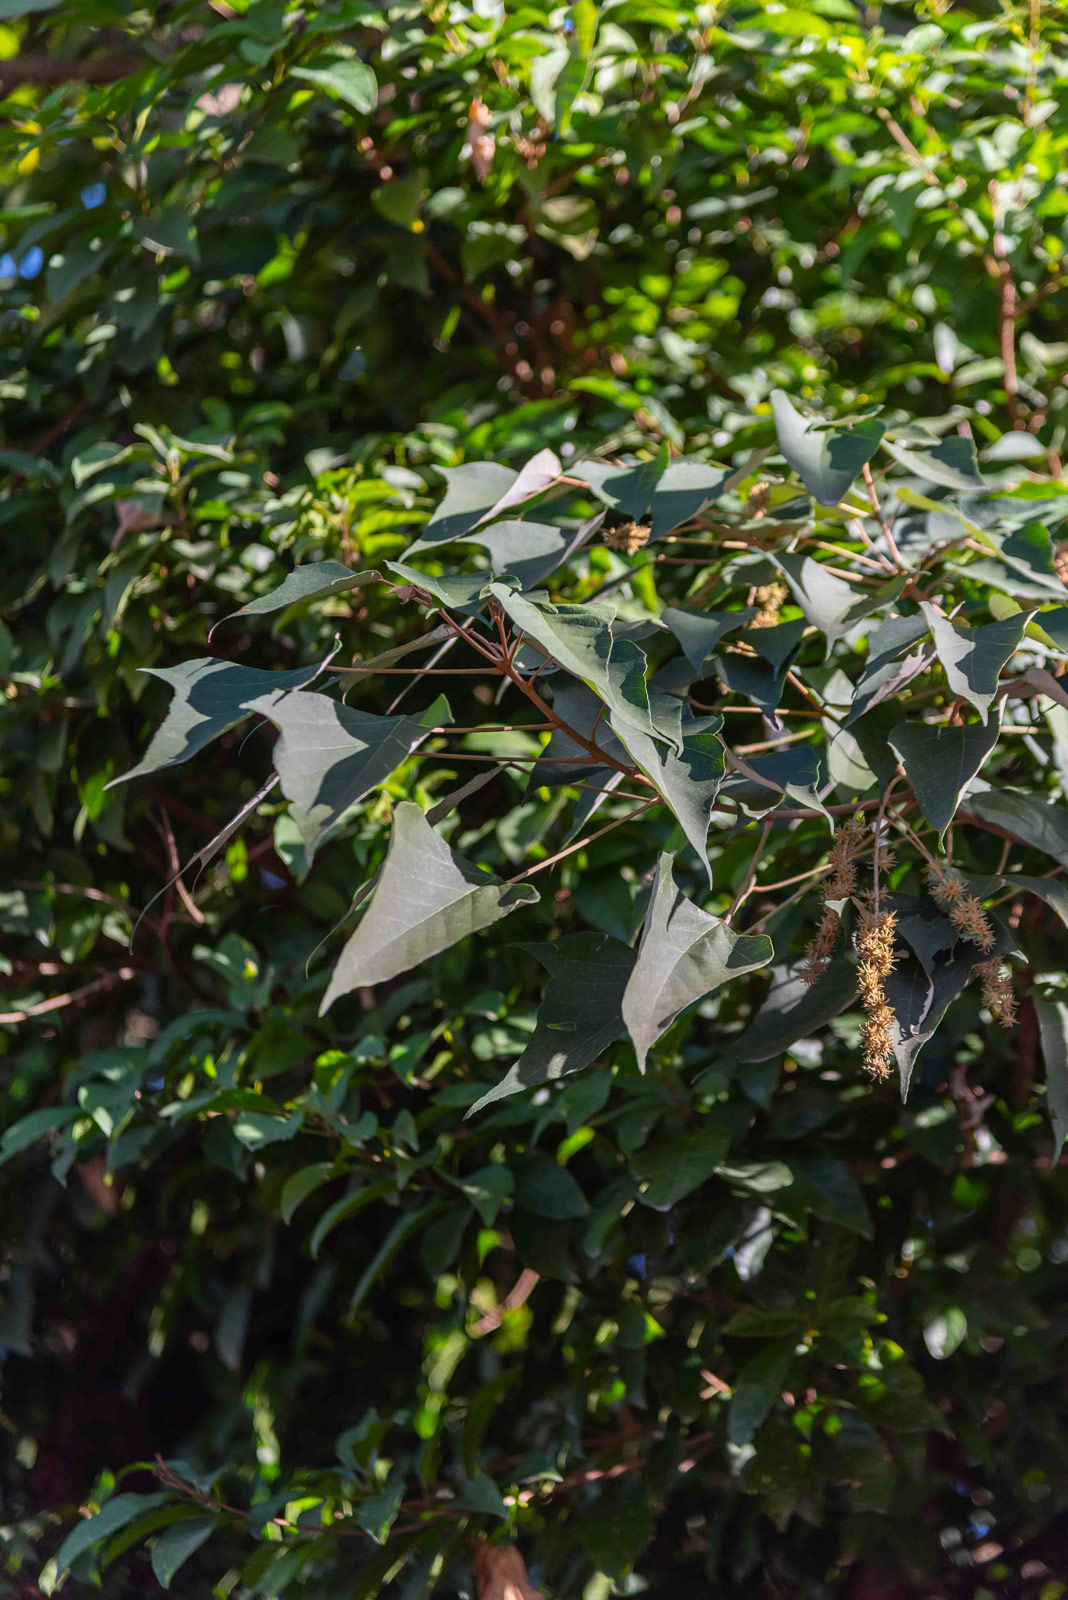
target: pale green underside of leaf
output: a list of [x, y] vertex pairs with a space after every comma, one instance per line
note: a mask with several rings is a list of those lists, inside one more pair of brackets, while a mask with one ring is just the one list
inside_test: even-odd
[[350, 807], [384, 782], [428, 735], [429, 729], [452, 721], [448, 702], [441, 695], [421, 716], [378, 716], [355, 710], [325, 695], [297, 692], [252, 703], [251, 709], [262, 712], [280, 731], [273, 753], [274, 765], [310, 861], [319, 843]]
[[770, 963], [774, 952], [769, 937], [735, 935], [728, 925], [703, 911], [681, 893], [674, 881], [672, 855], [662, 854], [659, 860], [652, 894], [636, 962], [623, 998], [623, 1019], [633, 1041], [640, 1071], [644, 1071], [649, 1050], [688, 1005], [735, 978]]
[[520, 905], [535, 902], [540, 896], [529, 884], [508, 885], [484, 873], [452, 851], [428, 823], [420, 806], [404, 801], [396, 809], [388, 853], [367, 911], [343, 950], [329, 984], [321, 1008], [324, 1013], [337, 998], [355, 988], [386, 982], [504, 917]]
[[268, 614], [302, 602], [343, 594], [380, 578], [376, 570], [353, 571], [339, 562], [327, 560], [322, 562], [297, 566], [278, 587], [251, 601], [215, 624], [212, 632], [223, 623], [239, 616]]
[[256, 701], [260, 710], [284, 694], [304, 687], [320, 670], [319, 664], [284, 672], [265, 671], [213, 658], [197, 658], [174, 668], [143, 668], [172, 687], [174, 696], [166, 716], [140, 762], [112, 783], [116, 784], [186, 762], [217, 737], [250, 714]]

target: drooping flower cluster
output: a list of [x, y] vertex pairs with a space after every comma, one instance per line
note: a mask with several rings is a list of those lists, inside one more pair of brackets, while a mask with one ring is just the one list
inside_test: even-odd
[[884, 981], [893, 969], [895, 958], [896, 917], [893, 912], [882, 912], [866, 909], [862, 913], [856, 942], [860, 961], [858, 967], [858, 986], [865, 1015], [863, 1034], [863, 1065], [872, 1076], [881, 1079], [890, 1075], [893, 1061], [893, 1043], [892, 1026], [894, 1014], [886, 996]]
[[821, 886], [821, 894], [825, 904], [825, 911], [815, 938], [808, 944], [802, 975], [807, 984], [813, 985], [825, 970], [837, 944], [841, 923], [838, 912], [830, 902], [846, 899], [853, 893], [856, 885], [856, 860], [866, 847], [868, 840], [868, 828], [862, 813], [856, 812], [836, 833], [828, 865], [828, 874]]

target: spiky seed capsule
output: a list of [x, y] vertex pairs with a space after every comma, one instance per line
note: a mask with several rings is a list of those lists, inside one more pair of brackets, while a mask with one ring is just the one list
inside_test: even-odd
[[806, 958], [801, 974], [806, 984], [813, 985], [826, 969], [836, 946], [842, 922], [837, 912], [832, 907], [826, 907], [817, 933], [806, 949]]
[[998, 958], [992, 958], [976, 967], [974, 975], [980, 978], [982, 986], [982, 1003], [1000, 1021], [1002, 1028], [1010, 1028], [1015, 1025], [1017, 1019], [1016, 1000], [1009, 977]]
[[862, 813], [856, 813], [839, 827], [835, 835], [828, 865], [828, 871], [820, 890], [826, 908], [816, 936], [808, 945], [801, 975], [808, 985], [814, 984], [825, 970], [836, 945], [841, 925], [839, 915], [828, 902], [848, 899], [855, 889], [856, 877], [854, 858], [866, 847], [868, 830]]
[[635, 555], [648, 543], [651, 529], [647, 526], [629, 520], [619, 527], [605, 531], [603, 543], [609, 548], [620, 551], [629, 556]]
[[959, 873], [952, 869], [944, 871], [931, 867], [927, 874], [933, 898], [946, 912], [952, 924], [961, 936], [975, 943], [984, 952], [992, 949], [996, 941], [994, 930], [978, 899], [970, 893]]

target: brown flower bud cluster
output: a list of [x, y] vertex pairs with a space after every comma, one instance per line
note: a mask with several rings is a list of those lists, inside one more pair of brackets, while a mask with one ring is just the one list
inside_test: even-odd
[[927, 874], [933, 898], [946, 912], [951, 923], [961, 936], [972, 941], [984, 952], [991, 950], [996, 942], [994, 930], [978, 899], [969, 892], [961, 875], [953, 869], [943, 870], [932, 866]]
[[749, 625], [753, 629], [769, 628], [778, 625], [781, 606], [788, 597], [788, 590], [783, 583], [773, 582], [756, 588], [753, 594], [753, 602], [759, 605], [760, 609]]
[[982, 986], [982, 1004], [1000, 1021], [1002, 1028], [1011, 1028], [1017, 1021], [1016, 1000], [1008, 974], [998, 958], [993, 958], [976, 966], [974, 975], [980, 979]]
[[860, 958], [858, 969], [858, 985], [865, 1014], [863, 1033], [863, 1065], [871, 1076], [882, 1080], [890, 1075], [893, 1062], [893, 1011], [887, 1000], [884, 981], [894, 967], [896, 920], [894, 913], [864, 910], [857, 936], [857, 948]]
[[820, 889], [826, 908], [816, 936], [808, 945], [802, 975], [807, 984], [813, 985], [825, 970], [837, 944], [841, 924], [838, 913], [828, 902], [849, 898], [856, 886], [855, 860], [868, 843], [868, 830], [863, 814], [858, 812], [836, 832], [828, 866], [828, 874]]
[[648, 526], [633, 521], [629, 521], [618, 527], [605, 531], [603, 542], [608, 548], [620, 551], [629, 556], [637, 554], [648, 542], [651, 530]]

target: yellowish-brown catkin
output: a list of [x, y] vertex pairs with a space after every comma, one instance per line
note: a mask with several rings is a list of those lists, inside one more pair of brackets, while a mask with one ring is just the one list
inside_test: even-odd
[[621, 526], [607, 530], [604, 535], [604, 543], [608, 548], [622, 552], [629, 556], [637, 554], [649, 541], [651, 530], [648, 526], [629, 520]]
[[1017, 1020], [1016, 1000], [1009, 976], [998, 958], [993, 958], [976, 966], [974, 975], [980, 979], [982, 986], [982, 1002], [999, 1021], [1003, 1028], [1012, 1028]]
[[858, 966], [858, 986], [865, 1015], [862, 1037], [864, 1068], [872, 1076], [882, 1080], [891, 1074], [893, 1063], [893, 1011], [887, 1000], [883, 982], [893, 969], [895, 957], [896, 918], [894, 912], [877, 912], [867, 908], [862, 912], [857, 938], [857, 949], [861, 959]]
[[982, 952], [986, 952], [992, 949], [996, 941], [994, 930], [978, 899], [969, 892], [960, 874], [953, 870], [930, 867], [927, 874], [933, 898], [946, 912], [951, 922], [960, 935], [974, 942]]

